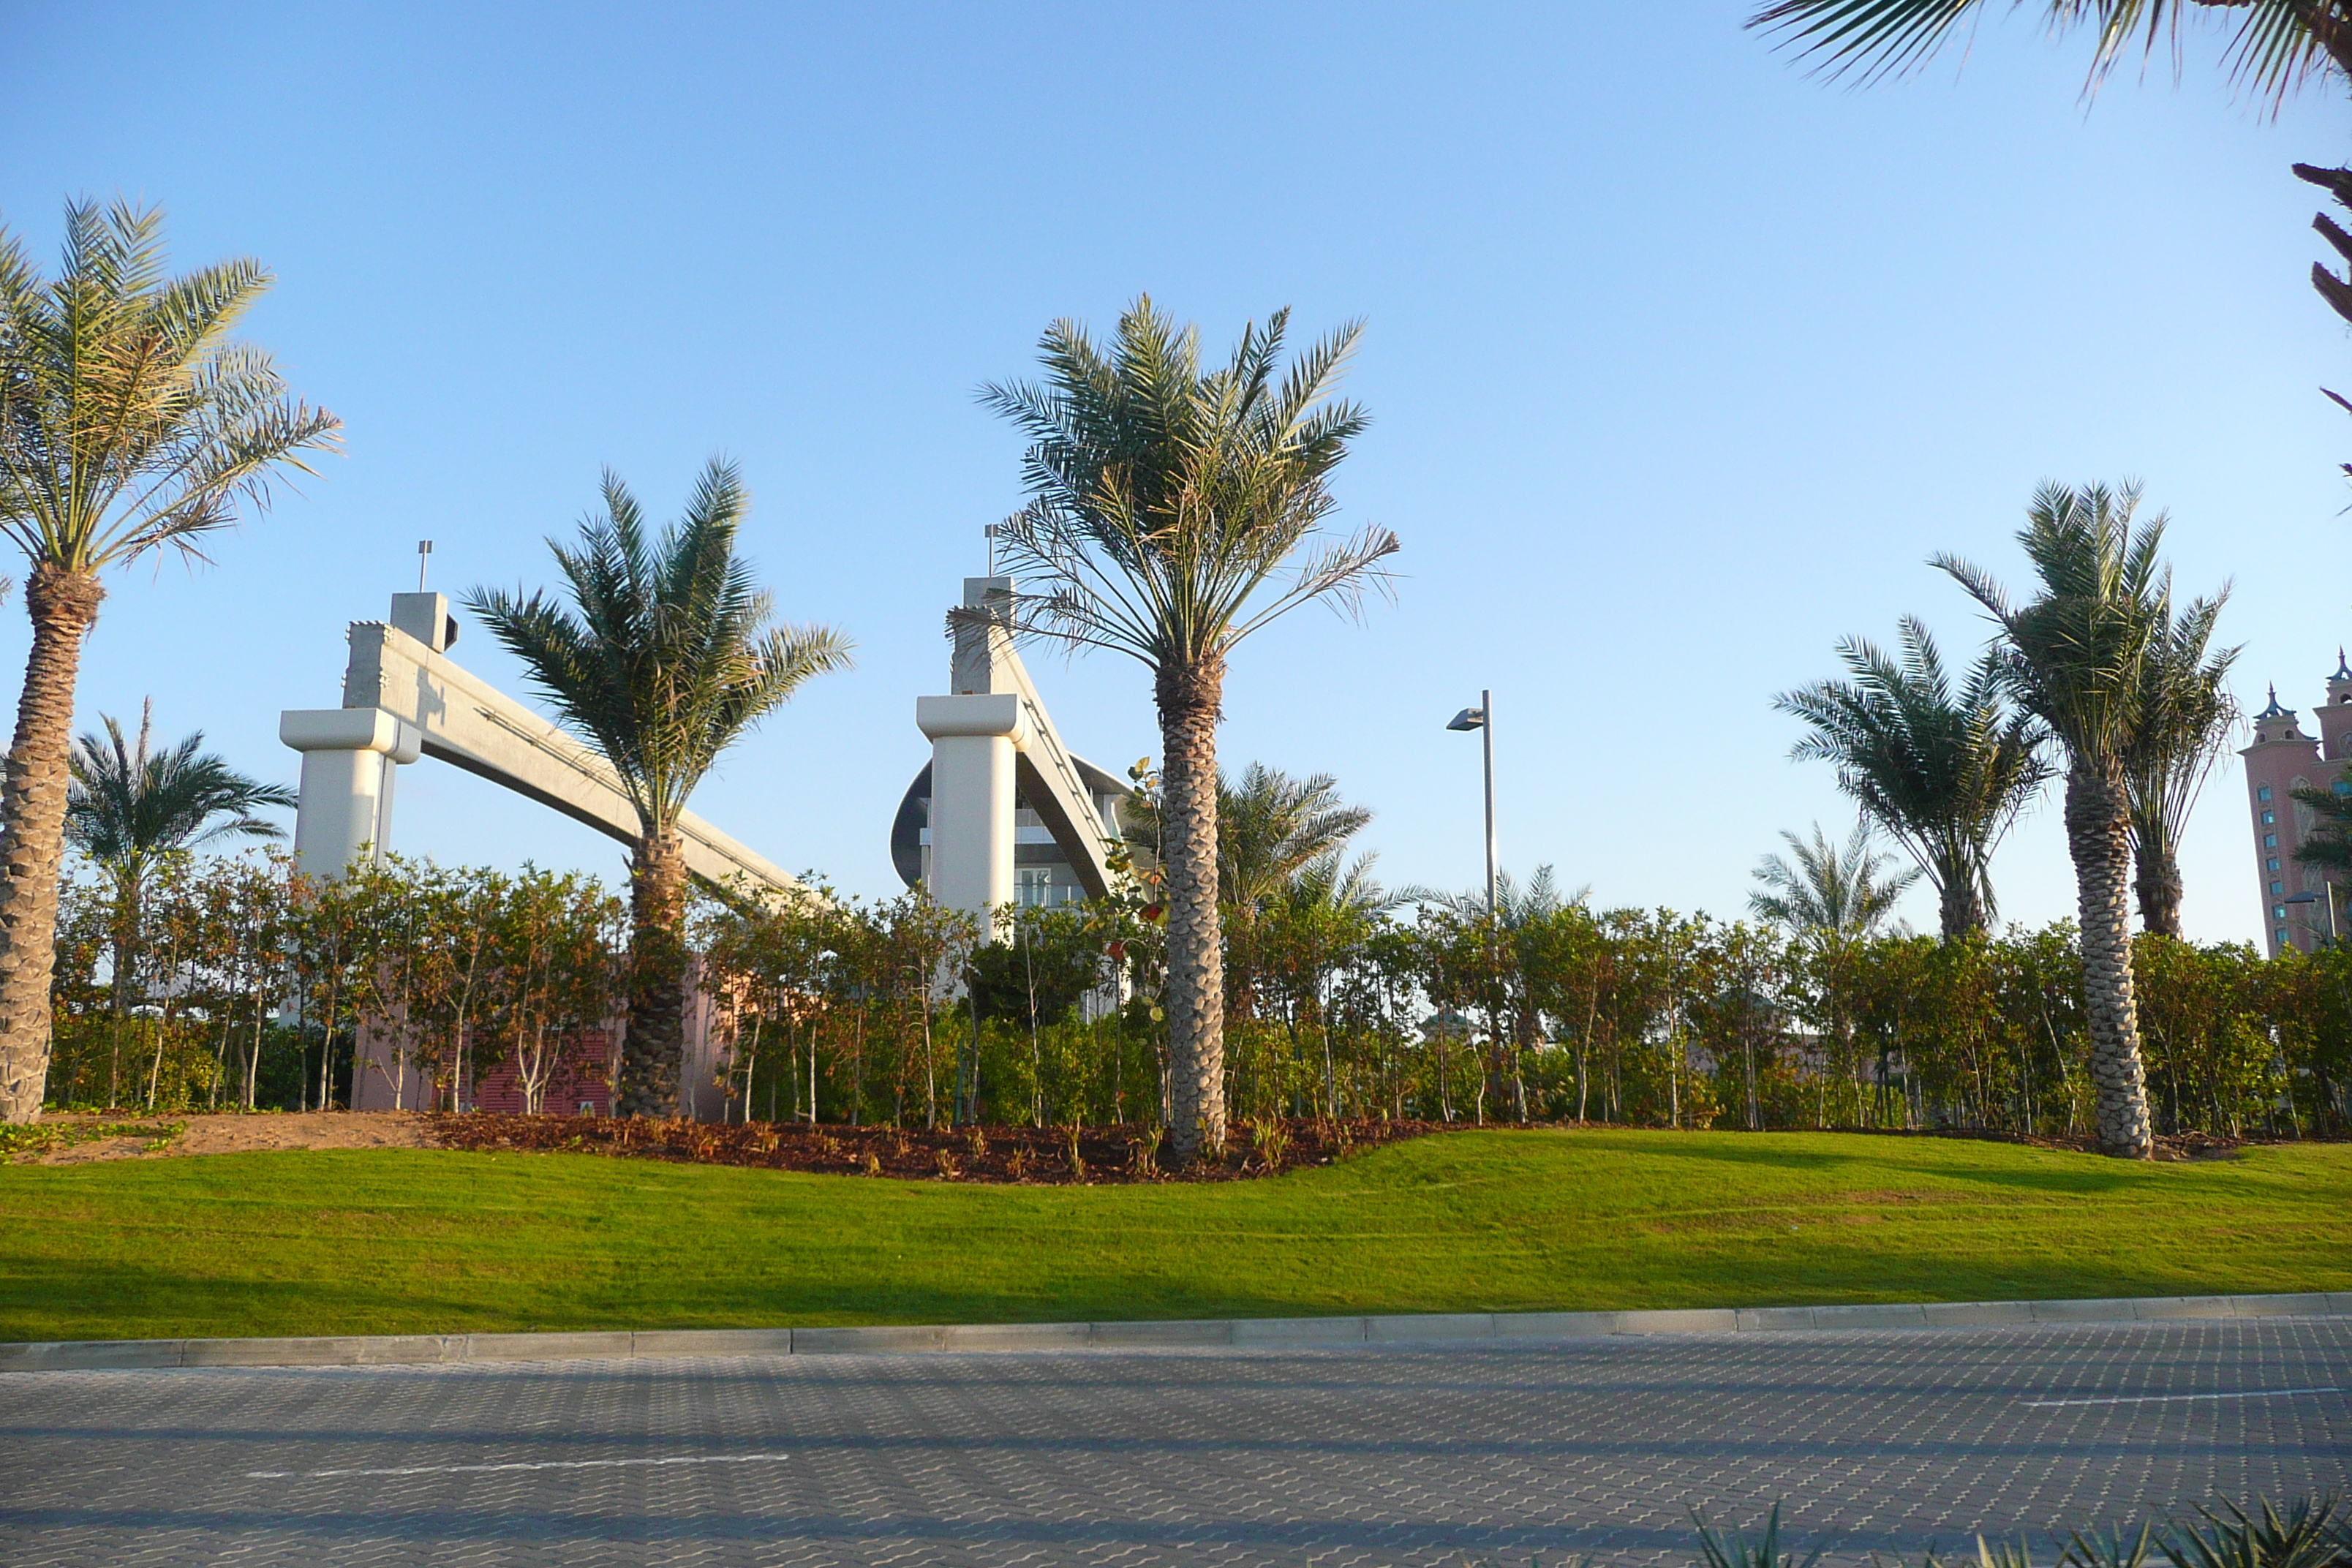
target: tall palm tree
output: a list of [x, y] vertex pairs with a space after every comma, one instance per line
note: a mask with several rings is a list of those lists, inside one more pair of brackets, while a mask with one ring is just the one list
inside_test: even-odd
[[1774, 706], [1808, 722], [1812, 731], [1791, 749], [1793, 758], [1829, 761], [1837, 767], [1839, 786], [1858, 803], [1867, 819], [1892, 837], [1938, 889], [1940, 932], [1947, 940], [1986, 930], [1998, 912], [1989, 866], [1995, 847], [2049, 776], [2042, 730], [2030, 715], [2008, 710], [2002, 700], [2002, 658], [1990, 651], [1956, 690], [1930, 634], [1918, 620], [1906, 616], [1899, 623], [1900, 661], [1864, 638], [1849, 637], [1837, 646], [1851, 679], [1821, 681], [1779, 696]]
[[640, 829], [631, 855], [632, 975], [617, 1105], [621, 1114], [674, 1115], [681, 1070], [687, 956], [683, 934], [688, 873], [677, 820], [690, 795], [729, 746], [787, 700], [805, 679], [848, 665], [850, 642], [833, 628], [769, 625], [772, 604], [734, 547], [749, 499], [734, 466], [714, 458], [698, 479], [683, 518], [651, 540], [638, 503], [616, 475], [603, 477], [604, 512], [584, 518], [576, 545], [548, 542], [569, 591], [569, 608], [545, 595], [477, 588], [465, 600], [503, 646], [520, 658], [565, 725], [599, 751], [614, 770], [636, 813]]
[[[1000, 560], [1046, 586], [1005, 612], [1014, 631], [1127, 654], [1150, 669], [1162, 739], [1161, 849], [1168, 908], [1166, 1000], [1171, 1067], [1170, 1142], [1181, 1158], [1206, 1141], [1221, 1147], [1225, 1134], [1215, 744], [1224, 682], [1234, 648], [1252, 633], [1299, 605], [1320, 599], [1353, 607], [1367, 584], [1386, 585], [1378, 563], [1400, 546], [1393, 532], [1370, 527], [1344, 541], [1322, 538], [1322, 525], [1336, 505], [1328, 482], [1367, 416], [1332, 394], [1361, 329], [1344, 325], [1282, 369], [1287, 310], [1246, 329], [1228, 363], [1203, 370], [1196, 330], [1178, 325], [1143, 297], [1121, 315], [1114, 340], [1101, 346], [1076, 321], [1055, 321], [1040, 340], [1043, 382], [989, 384], [981, 397], [1028, 436], [1023, 474], [1031, 500], [999, 530]], [[958, 621], [985, 620], [992, 611], [970, 611]]]
[[1924, 875], [1917, 866], [1882, 875], [1887, 858], [1871, 849], [1869, 823], [1859, 823], [1842, 847], [1828, 840], [1818, 822], [1813, 825], [1811, 844], [1786, 829], [1781, 833], [1794, 861], [1775, 853], [1763, 857], [1753, 875], [1761, 887], [1749, 894], [1749, 910], [1758, 919], [1782, 925], [1801, 936], [1864, 937], [1875, 934], [1891, 917], [1902, 893]]
[[2063, 817], [2076, 874], [2086, 1017], [2091, 1036], [2099, 1145], [2111, 1154], [2147, 1159], [2153, 1150], [2137, 1025], [2130, 946], [2131, 807], [2128, 764], [2139, 737], [2144, 666], [2168, 620], [2168, 573], [2161, 564], [2162, 514], [2134, 526], [2137, 487], [2072, 489], [2047, 483], [2033, 496], [2021, 540], [2042, 582], [2039, 596], [2017, 606], [1986, 573], [1948, 554], [1935, 560], [1979, 602], [2005, 635], [2005, 678], [2019, 702], [2046, 725], [2068, 755]]
[[2229, 594], [2226, 586], [2218, 595], [2195, 601], [2175, 617], [2165, 605], [2150, 606], [2155, 625], [2141, 670], [2137, 734], [2126, 760], [2139, 910], [2147, 931], [2179, 939], [2183, 883], [2178, 858], [2178, 838], [2205, 782], [2236, 731], [2240, 712], [2224, 682], [2241, 649], [2210, 647], [2216, 619]]
[[62, 265], [55, 280], [41, 279], [16, 237], [0, 229], [0, 531], [26, 552], [32, 641], [0, 798], [0, 1118], [21, 1122], [38, 1115], [47, 1087], [58, 871], [63, 852], [74, 695], [81, 645], [100, 612], [101, 572], [168, 545], [199, 560], [205, 537], [234, 521], [239, 501], [265, 508], [271, 477], [284, 467], [310, 472], [303, 455], [332, 446], [341, 422], [290, 397], [268, 354], [227, 334], [271, 280], [258, 262], [237, 258], [167, 279], [160, 212], [126, 205], [68, 205]]
[[282, 838], [283, 828], [254, 813], [296, 806], [297, 793], [287, 785], [264, 784], [235, 770], [220, 756], [202, 751], [203, 731], [193, 732], [162, 752], [152, 749], [152, 700], [144, 705], [136, 743], [127, 742], [118, 720], [101, 714], [104, 736], [84, 733], [72, 749], [65, 824], [65, 840], [102, 868], [115, 891], [111, 961], [117, 1011], [127, 1009], [137, 963], [143, 901], [151, 876], [160, 857], [225, 837]]

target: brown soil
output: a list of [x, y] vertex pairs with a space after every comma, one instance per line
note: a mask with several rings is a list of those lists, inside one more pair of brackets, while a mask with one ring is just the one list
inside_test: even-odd
[[472, 1113], [429, 1118], [441, 1147], [473, 1150], [569, 1151], [668, 1161], [809, 1172], [1032, 1184], [1067, 1184], [1179, 1179], [1206, 1181], [1245, 1179], [1291, 1168], [1328, 1164], [1365, 1147], [1448, 1130], [1444, 1122], [1295, 1121], [1279, 1123], [1286, 1146], [1276, 1152], [1265, 1147], [1252, 1127], [1235, 1127], [1224, 1158], [1169, 1171], [1164, 1155], [1154, 1161], [1142, 1128], [1097, 1127], [1076, 1130], [1077, 1166], [1071, 1164], [1070, 1133], [1063, 1129], [1004, 1128], [936, 1130], [770, 1124], [734, 1125], [587, 1118], [568, 1119]]
[[425, 1117], [415, 1112], [334, 1112], [133, 1116], [130, 1113], [43, 1118], [55, 1123], [98, 1122], [167, 1126], [184, 1123], [184, 1131], [162, 1150], [150, 1150], [148, 1139], [133, 1136], [113, 1137], [72, 1144], [39, 1156], [36, 1163], [67, 1164], [148, 1155], [181, 1155], [330, 1149], [428, 1148], [436, 1146]]

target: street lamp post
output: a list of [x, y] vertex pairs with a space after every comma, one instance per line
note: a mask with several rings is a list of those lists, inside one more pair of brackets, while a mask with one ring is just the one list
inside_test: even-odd
[[2331, 948], [2338, 945], [2339, 940], [2336, 912], [2332, 891], [2332, 883], [2325, 883], [2321, 892], [2307, 891], [2285, 897], [2282, 901], [2290, 904], [2307, 904], [2324, 901], [2326, 908], [2328, 938]]
[[1496, 916], [1496, 845], [1494, 784], [1494, 759], [1491, 720], [1491, 690], [1482, 690], [1480, 705], [1462, 710], [1447, 725], [1449, 731], [1479, 731], [1482, 735], [1484, 760], [1484, 779], [1486, 906], [1491, 927]]

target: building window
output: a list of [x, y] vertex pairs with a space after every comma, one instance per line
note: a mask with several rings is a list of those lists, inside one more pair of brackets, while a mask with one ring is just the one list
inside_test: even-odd
[[2264, 849], [2277, 848], [2277, 837], [2275, 834], [2265, 834], [2263, 842]]
[[2261, 821], [2263, 826], [2273, 826], [2275, 822], [2275, 816], [2273, 812], [2265, 808], [2261, 814]]
[[2282, 880], [2272, 880], [2269, 885], [2269, 891], [2274, 898], [2284, 894], [2284, 885]]
[[2340, 797], [2352, 796], [2352, 781], [2339, 778], [2331, 784], [2332, 791]]
[[2273, 905], [2273, 919], [2283, 921], [2286, 917], [2286, 910], [2284, 904]]
[[2258, 787], [2256, 794], [2257, 801], [2263, 803], [2269, 803], [2273, 797], [2272, 786], [2265, 784]]
[[2275, 940], [2277, 944], [2283, 947], [2288, 943], [2288, 931], [2285, 927], [2282, 926], [2275, 929]]
[[1034, 908], [1045, 905], [1047, 901], [1051, 882], [1051, 870], [1047, 868], [1015, 868], [1015, 900], [1021, 907]]
[[2271, 857], [2266, 859], [2265, 868], [2268, 871], [2275, 873], [2281, 870], [2281, 859], [2276, 857]]

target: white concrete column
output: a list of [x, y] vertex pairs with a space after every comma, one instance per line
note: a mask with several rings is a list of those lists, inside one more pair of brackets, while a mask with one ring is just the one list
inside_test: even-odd
[[929, 893], [940, 904], [986, 918], [990, 910], [1013, 900], [1016, 750], [1030, 738], [1020, 696], [1008, 693], [919, 697], [917, 723], [935, 747], [931, 774]]
[[321, 878], [340, 877], [365, 847], [372, 847], [371, 859], [381, 856], [389, 840], [394, 766], [416, 760], [422, 742], [418, 731], [392, 714], [373, 707], [281, 712], [280, 741], [303, 754], [295, 845], [297, 867], [303, 874]]

